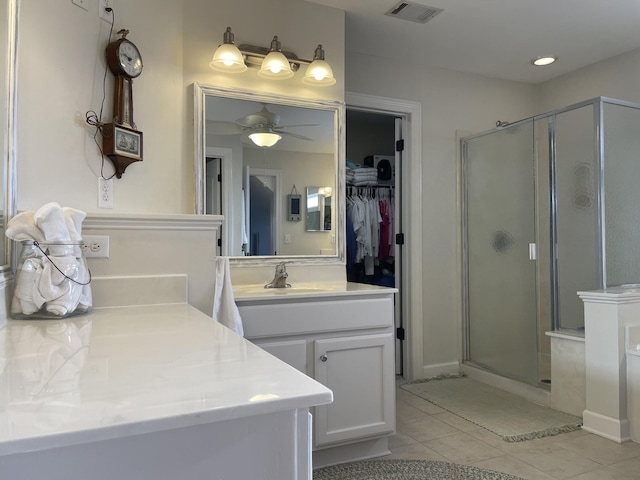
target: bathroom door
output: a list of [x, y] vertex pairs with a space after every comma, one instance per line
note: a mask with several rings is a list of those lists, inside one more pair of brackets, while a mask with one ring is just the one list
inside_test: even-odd
[[463, 141], [464, 210], [465, 216], [464, 236], [465, 270], [465, 360], [488, 369], [500, 375], [533, 384], [537, 383], [537, 336], [535, 192], [534, 122], [527, 122], [485, 135]]

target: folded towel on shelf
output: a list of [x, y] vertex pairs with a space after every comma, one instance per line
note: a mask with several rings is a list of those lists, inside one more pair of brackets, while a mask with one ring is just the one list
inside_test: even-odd
[[234, 298], [230, 275], [230, 266], [229, 257], [217, 257], [215, 264], [214, 295], [212, 318], [242, 336], [244, 335], [242, 320]]

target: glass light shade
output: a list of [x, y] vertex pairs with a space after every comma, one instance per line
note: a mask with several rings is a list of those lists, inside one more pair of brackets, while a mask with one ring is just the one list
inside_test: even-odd
[[242, 54], [234, 44], [226, 43], [221, 45], [220, 45], [214, 54], [213, 58], [209, 65], [213, 69], [226, 72], [235, 73], [243, 72], [247, 70]]
[[276, 144], [282, 137], [276, 133], [270, 132], [255, 132], [249, 135], [249, 137], [257, 146], [264, 147], [270, 147]]
[[294, 76], [294, 72], [292, 71], [288, 60], [281, 52], [275, 51], [271, 51], [264, 59], [258, 75], [264, 78], [275, 79], [288, 79]]
[[316, 86], [327, 86], [334, 85], [336, 82], [331, 67], [326, 61], [317, 59], [312, 62], [307, 68], [306, 72], [302, 81], [306, 84]]

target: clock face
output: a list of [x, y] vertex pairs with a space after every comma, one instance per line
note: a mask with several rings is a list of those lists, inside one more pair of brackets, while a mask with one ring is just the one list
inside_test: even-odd
[[139, 51], [135, 45], [127, 40], [123, 40], [119, 45], [117, 53], [119, 62], [122, 69], [127, 75], [133, 78], [140, 75], [143, 67], [141, 55]]

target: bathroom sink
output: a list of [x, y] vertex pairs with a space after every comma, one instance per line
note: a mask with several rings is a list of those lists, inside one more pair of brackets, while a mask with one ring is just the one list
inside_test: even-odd
[[235, 298], [254, 297], [285, 296], [307, 295], [320, 294], [340, 291], [344, 291], [346, 287], [344, 283], [320, 283], [316, 284], [303, 284], [293, 285], [289, 288], [264, 288], [263, 284], [241, 285], [233, 288]]

